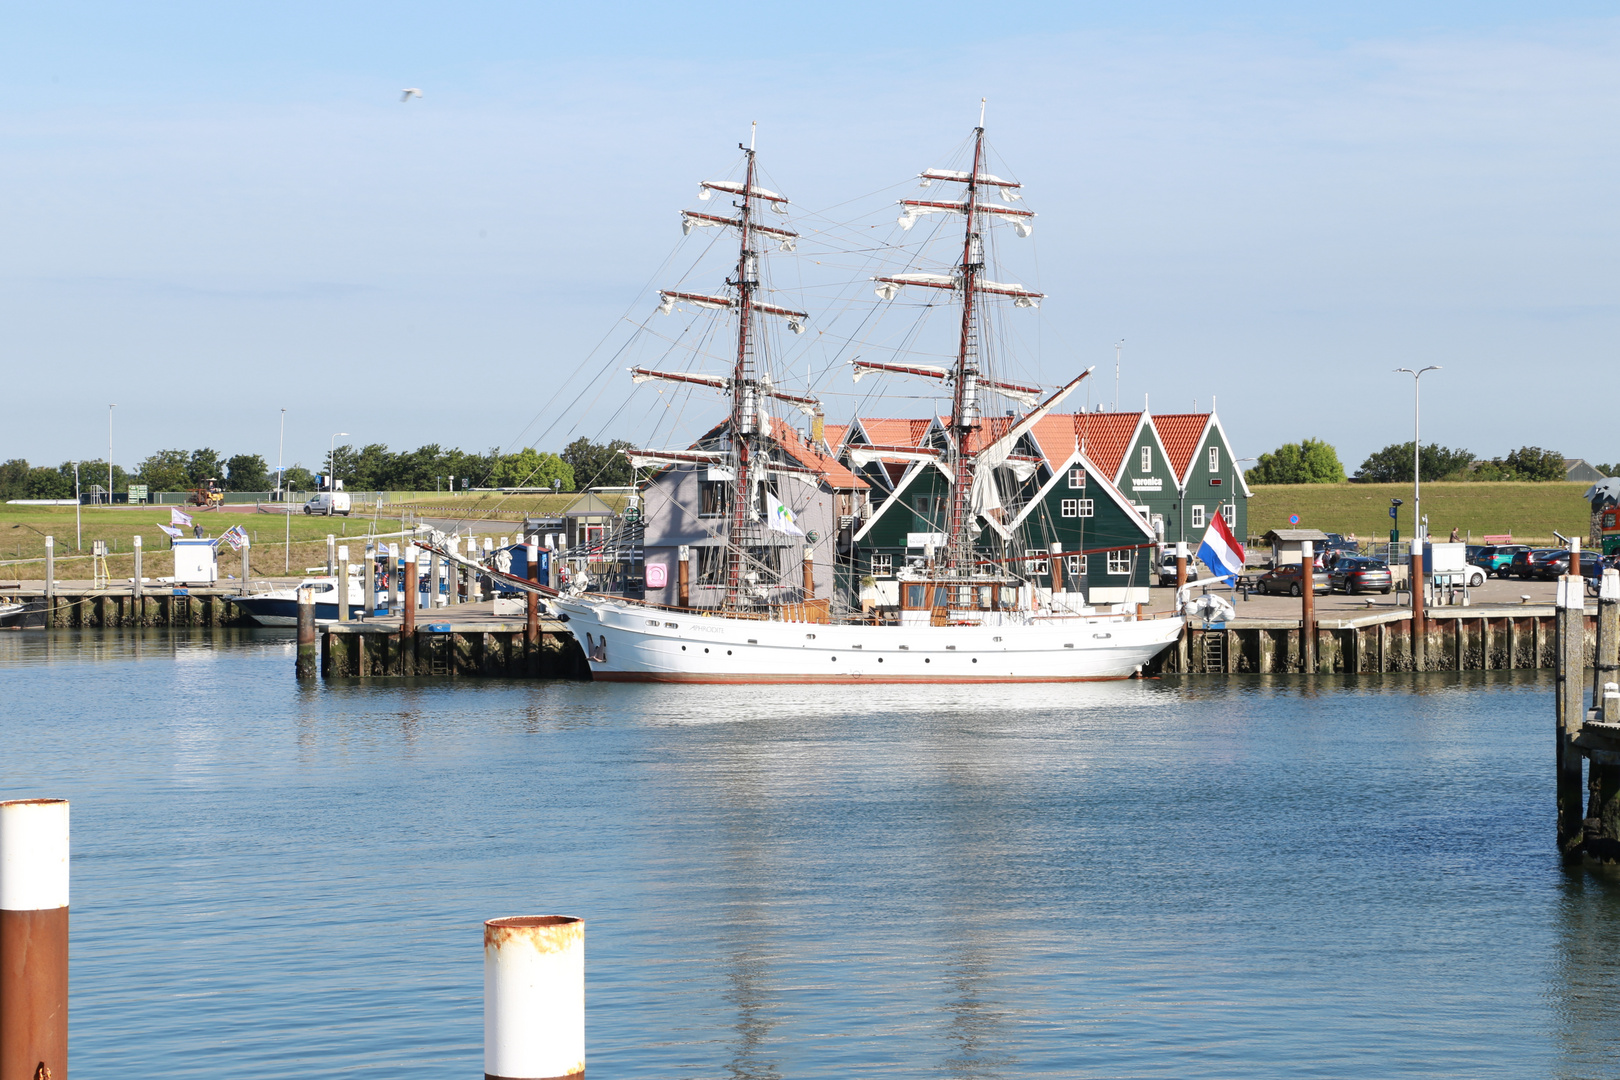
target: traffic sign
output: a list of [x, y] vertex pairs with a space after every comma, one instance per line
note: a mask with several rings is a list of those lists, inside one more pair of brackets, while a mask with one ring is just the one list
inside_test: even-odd
[[1290, 524], [1297, 525], [1300, 520], [1299, 515], [1295, 514], [1290, 516], [1289, 520]]

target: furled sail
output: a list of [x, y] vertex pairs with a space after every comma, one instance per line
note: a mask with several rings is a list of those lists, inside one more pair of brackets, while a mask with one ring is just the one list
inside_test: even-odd
[[850, 460], [857, 468], [861, 468], [875, 461], [888, 460], [911, 461], [940, 461], [944, 453], [938, 449], [926, 447], [909, 447], [889, 445], [861, 444], [851, 444], [845, 448]]
[[[980, 173], [973, 178], [977, 185], [998, 187], [1003, 201], [1016, 201], [1021, 199], [1021, 183], [1007, 180], [990, 174]], [[934, 181], [968, 182], [970, 177], [969, 171], [959, 170], [927, 169], [919, 175], [922, 187], [930, 187]]]
[[[702, 181], [700, 187], [698, 198], [705, 201], [709, 200], [715, 191], [736, 195], [743, 194], [746, 187], [744, 183], [732, 181]], [[761, 199], [770, 203], [776, 213], [786, 215], [789, 202], [786, 196], [755, 186], [746, 189], [751, 197]]]
[[[898, 223], [903, 230], [909, 230], [920, 216], [941, 212], [967, 213], [967, 200], [952, 202], [908, 199], [899, 201], [902, 208]], [[1014, 225], [1015, 232], [1021, 237], [1027, 237], [1032, 233], [1034, 212], [976, 201], [972, 205], [975, 212], [1008, 220]]]
[[[739, 303], [737, 299], [669, 290], [661, 290], [659, 311], [669, 315], [678, 300], [702, 308], [725, 310], [735, 310]], [[796, 334], [804, 333], [803, 323], [809, 318], [807, 314], [782, 307], [757, 301], [750, 304], [750, 310], [787, 319], [789, 329]]]
[[[683, 235], [689, 235], [694, 228], [721, 227], [741, 228], [741, 220], [694, 211], [682, 211], [682, 223]], [[795, 251], [798, 234], [789, 230], [780, 229], [755, 223], [751, 226], [751, 230], [779, 243], [780, 250], [787, 252]]]
[[[864, 375], [876, 372], [909, 375], [946, 380], [955, 379], [955, 373], [944, 368], [931, 365], [899, 365], [858, 360], [851, 361], [854, 381], [859, 381]], [[980, 377], [977, 381], [978, 387], [987, 388], [1027, 405], [1033, 405], [1039, 400], [1042, 392], [1041, 388], [1004, 382]]]
[[[873, 278], [878, 283], [875, 292], [881, 299], [890, 300], [897, 295], [900, 287], [909, 285], [943, 289], [960, 288], [961, 275], [918, 272], [910, 272]], [[1011, 297], [1016, 307], [1037, 307], [1046, 294], [1028, 290], [1020, 284], [1002, 283], [980, 279], [975, 282], [975, 291], [979, 293]]]
[[726, 456], [723, 452], [697, 451], [670, 452], [653, 450], [628, 450], [624, 452], [634, 468], [660, 467], [672, 465], [721, 464], [725, 462]]
[[[633, 382], [638, 384], [655, 380], [667, 381], [682, 384], [699, 385], [727, 393], [731, 392], [732, 380], [724, 377], [678, 372], [665, 372], [637, 366], [628, 369]], [[769, 378], [765, 376], [760, 379], [758, 385], [760, 394], [794, 405], [807, 415], [813, 415], [822, 405], [814, 396], [796, 394], [776, 389]]]

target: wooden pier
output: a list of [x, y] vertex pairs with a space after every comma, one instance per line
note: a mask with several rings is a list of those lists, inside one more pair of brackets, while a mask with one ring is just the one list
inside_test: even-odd
[[[1191, 621], [1175, 648], [1164, 654], [1148, 674], [1271, 674], [1275, 673], [1370, 674], [1393, 672], [1532, 669], [1554, 667], [1557, 657], [1558, 609], [1551, 605], [1523, 605], [1510, 607], [1430, 608], [1423, 612], [1421, 638], [1414, 649], [1412, 611], [1399, 610], [1340, 620], [1314, 620], [1314, 632], [1306, 630], [1305, 619], [1235, 619], [1205, 628]], [[1596, 612], [1582, 612], [1584, 655], [1590, 657], [1596, 648]], [[1308, 668], [1304, 647], [1308, 636], [1314, 636], [1314, 667]]]
[[241, 595], [238, 588], [201, 587], [187, 588], [147, 588], [138, 594], [128, 587], [100, 588], [58, 588], [48, 593], [38, 588], [0, 583], [0, 603], [22, 603], [30, 606], [24, 625], [49, 629], [177, 627], [214, 627], [250, 624], [225, 599]]
[[550, 619], [538, 619], [538, 633], [531, 637], [526, 623], [470, 610], [483, 605], [458, 605], [452, 618], [423, 615], [411, 632], [404, 632], [399, 619], [327, 624], [319, 629], [320, 673], [324, 678], [403, 677], [589, 679], [588, 662], [564, 623]]
[[[1610, 870], [1620, 870], [1620, 685], [1620, 573], [1610, 568], [1602, 576], [1593, 648], [1587, 649], [1589, 624], [1579, 576], [1567, 576], [1560, 581], [1554, 648], [1556, 657], [1555, 721], [1558, 845], [1566, 860], [1588, 860]], [[1591, 667], [1590, 707], [1588, 703], [1587, 667]]]

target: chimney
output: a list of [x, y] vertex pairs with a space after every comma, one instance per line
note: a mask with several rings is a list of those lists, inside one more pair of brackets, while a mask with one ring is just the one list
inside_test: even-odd
[[811, 441], [813, 445], [825, 447], [824, 432], [824, 415], [819, 405], [811, 418]]

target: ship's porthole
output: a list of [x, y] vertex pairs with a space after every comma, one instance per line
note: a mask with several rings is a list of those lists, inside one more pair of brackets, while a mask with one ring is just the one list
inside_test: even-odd
[[976, 664], [977, 662], [977, 658], [973, 658], [971, 662]]
[[832, 656], [834, 657], [831, 657], [831, 662], [836, 662], [836, 656]]
[[687, 647], [682, 645], [681, 650], [682, 651], [687, 651]]
[[707, 648], [704, 649], [705, 654], [709, 653], [711, 651]]
[[929, 658], [925, 658], [925, 663], [931, 663], [931, 659]]
[[882, 657], [878, 657], [878, 662], [880, 663], [884, 662]]
[[732, 655], [732, 650], [727, 650], [727, 654], [728, 656]]

